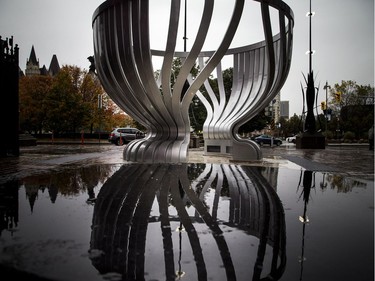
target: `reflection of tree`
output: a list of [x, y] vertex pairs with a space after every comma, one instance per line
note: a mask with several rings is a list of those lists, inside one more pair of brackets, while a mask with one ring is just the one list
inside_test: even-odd
[[26, 194], [30, 202], [31, 211], [32, 210], [38, 196], [39, 191], [43, 192], [47, 188], [50, 199], [53, 204], [56, 200], [59, 193], [64, 196], [73, 196], [84, 192], [88, 192], [89, 198], [94, 198], [93, 189], [105, 181], [113, 172], [113, 167], [104, 165], [91, 165], [83, 168], [75, 169], [65, 170], [50, 174], [36, 175], [27, 177], [22, 180], [22, 184], [24, 185]]
[[343, 175], [333, 174], [328, 174], [327, 177], [327, 181], [330, 183], [331, 189], [337, 189], [338, 194], [339, 193], [343, 193], [352, 192], [353, 188], [366, 188], [367, 184], [363, 182], [361, 182], [352, 178], [347, 177]]
[[[223, 225], [241, 230], [248, 234], [259, 238], [258, 256], [254, 267], [252, 280], [278, 280], [283, 274], [286, 262], [285, 249], [285, 223], [282, 205], [276, 193], [256, 168], [231, 165], [217, 165], [213, 164], [201, 165], [123, 165], [101, 188], [94, 208], [93, 227], [90, 246], [92, 264], [103, 274], [109, 272], [119, 272], [124, 280], [144, 280], [144, 266], [147, 253], [146, 248], [147, 229], [150, 223], [159, 223], [164, 251], [164, 268], [166, 280], [172, 280], [183, 275], [181, 264], [176, 272], [175, 254], [177, 250], [173, 243], [173, 235], [172, 222], [180, 222], [179, 230], [184, 230], [190, 244], [196, 267], [197, 280], [207, 280], [210, 268], [206, 268], [205, 257], [199, 237], [200, 233], [196, 230], [197, 224], [203, 224], [209, 229], [219, 251], [228, 280], [237, 280], [232, 258], [235, 253], [231, 253], [220, 226]], [[227, 222], [217, 218], [220, 205], [220, 198], [224, 187], [230, 200]], [[261, 279], [267, 245], [273, 247], [270, 273]], [[149, 216], [155, 199], [159, 208], [159, 215]], [[208, 190], [214, 190], [213, 201], [205, 202]], [[186, 208], [188, 202], [195, 210], [194, 214], [188, 212]], [[171, 216], [171, 206], [177, 211], [177, 216]], [[180, 239], [179, 250], [179, 258], [183, 250]]]

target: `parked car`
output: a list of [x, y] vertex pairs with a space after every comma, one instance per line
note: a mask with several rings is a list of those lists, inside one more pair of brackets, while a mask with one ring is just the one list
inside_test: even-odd
[[261, 135], [257, 137], [256, 136], [255, 140], [261, 147], [264, 143], [265, 144], [271, 145], [271, 138], [273, 138], [273, 144], [279, 146], [282, 144], [282, 140], [278, 138], [275, 138], [271, 136], [267, 135]]
[[257, 134], [259, 135], [254, 135], [249, 138], [254, 141], [255, 141], [255, 138], [260, 136], [262, 135]]
[[124, 128], [117, 128], [112, 131], [109, 136], [108, 141], [114, 144], [118, 145], [122, 145], [128, 143], [133, 140], [136, 139], [144, 138], [145, 137], [145, 133], [136, 128], [133, 128], [128, 127]]
[[295, 136], [287, 137], [286, 140], [288, 143], [294, 143], [295, 145], [296, 141], [296, 136], [298, 135], [293, 135]]

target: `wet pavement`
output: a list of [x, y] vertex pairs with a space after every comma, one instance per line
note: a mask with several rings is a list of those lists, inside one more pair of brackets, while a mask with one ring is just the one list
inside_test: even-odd
[[283, 145], [279, 147], [262, 147], [263, 159], [259, 161], [233, 162], [225, 157], [204, 156], [202, 149], [189, 149], [189, 164], [159, 165], [127, 163], [122, 159], [123, 147], [106, 144], [96, 145], [53, 144], [22, 148], [20, 158], [0, 158], [0, 267], [3, 280], [12, 280], [17, 277], [32, 280], [59, 280], [63, 281], [88, 280], [283, 280], [374, 280], [374, 152], [368, 150], [368, 145], [351, 145], [329, 146], [323, 150], [297, 150], [294, 145]]
[[[296, 149], [295, 144], [284, 144], [278, 147], [263, 146], [262, 149], [263, 158], [261, 161], [241, 162], [236, 162], [236, 164], [262, 166], [284, 166], [291, 167], [295, 164], [305, 169], [313, 171], [333, 172], [341, 174], [348, 175], [365, 179], [374, 180], [374, 151], [370, 151], [367, 144], [351, 144], [329, 145], [324, 149]], [[195, 149], [190, 151], [190, 155], [189, 162], [203, 162], [226, 163], [232, 163], [229, 158], [221, 157], [212, 157], [204, 156], [200, 149]]]
[[[249, 166], [286, 166], [290, 167], [296, 165], [308, 170], [317, 171], [333, 172], [369, 180], [374, 180], [374, 151], [370, 151], [367, 144], [339, 145], [330, 145], [323, 149], [296, 149], [295, 145], [291, 144], [285, 144], [278, 147], [262, 146], [263, 159], [259, 161], [239, 162], [233, 162], [228, 157], [210, 156], [203, 156], [203, 148], [194, 148], [189, 150], [188, 163], [226, 163], [239, 164]], [[21, 154], [19, 158], [0, 158], [0, 183], [10, 179], [61, 168], [71, 165], [108, 164], [122, 164], [127, 162], [122, 159], [123, 147], [104, 143], [100, 145], [86, 144], [82, 145], [78, 144], [67, 144], [41, 145], [21, 148]]]

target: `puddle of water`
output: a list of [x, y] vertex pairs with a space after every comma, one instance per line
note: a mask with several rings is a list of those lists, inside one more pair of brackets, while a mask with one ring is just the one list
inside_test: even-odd
[[95, 165], [27, 177], [20, 180], [0, 185], [0, 213], [2, 218], [0, 231], [0, 264], [55, 280], [137, 280], [322, 280], [374, 280], [374, 183], [329, 173], [313, 172], [295, 168], [259, 167], [228, 164], [191, 164], [181, 165]]

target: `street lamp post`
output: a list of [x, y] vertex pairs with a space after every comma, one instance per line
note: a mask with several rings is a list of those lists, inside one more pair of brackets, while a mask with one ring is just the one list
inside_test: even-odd
[[186, 52], [187, 46], [187, 38], [188, 40], [187, 35], [187, 0], [185, 0], [184, 15], [184, 38], [183, 36], [184, 44], [184, 52]]
[[103, 100], [103, 96], [102, 94], [98, 94], [98, 103], [99, 119], [99, 145], [101, 141], [101, 128], [102, 108], [103, 103], [102, 98]]
[[273, 104], [272, 102], [271, 115], [271, 142], [270, 146], [273, 147], [274, 130], [274, 117], [273, 108]]
[[329, 86], [327, 80], [326, 83], [324, 87], [323, 88], [326, 92], [326, 108], [324, 113], [325, 119], [325, 126], [326, 138], [327, 136], [327, 131], [328, 115], [328, 89], [331, 89], [331, 86]]

